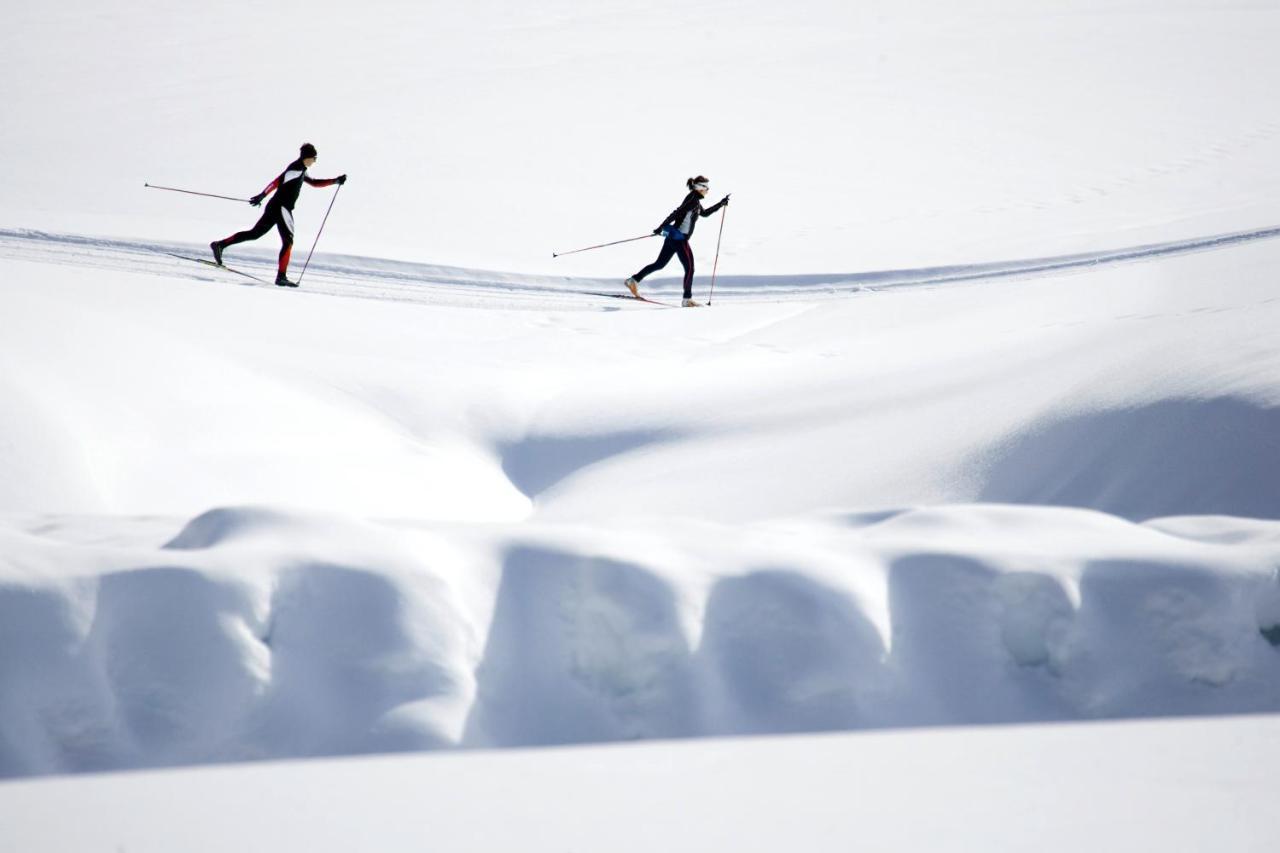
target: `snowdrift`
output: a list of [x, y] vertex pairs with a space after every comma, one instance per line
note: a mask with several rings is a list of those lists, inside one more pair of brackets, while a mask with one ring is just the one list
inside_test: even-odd
[[[10, 531], [2, 539], [9, 580], [0, 587], [0, 648], [4, 649], [0, 767], [10, 775], [251, 759], [478, 746], [524, 746], [620, 740], [938, 725], [1273, 711], [1280, 706], [1280, 533], [1274, 525], [1223, 519], [1169, 519], [1140, 526], [1087, 510], [970, 506], [810, 519], [790, 523], [674, 531], [541, 528], [479, 533], [242, 509], [216, 510], [194, 519], [161, 547], [120, 549]], [[607, 547], [602, 540], [649, 538], [649, 547]]]
[[313, 292], [257, 288], [135, 245], [11, 232], [0, 242], [3, 304], [0, 523], [0, 772], [7, 776], [299, 756], [948, 725], [1280, 711], [1280, 553], [1278, 300], [1270, 282], [1280, 256], [1265, 231], [1248, 240], [1089, 265], [1088, 272], [996, 269], [936, 282], [928, 270], [865, 290], [829, 291], [805, 281], [742, 278], [711, 311], [669, 311], [581, 294], [592, 284], [322, 258]]

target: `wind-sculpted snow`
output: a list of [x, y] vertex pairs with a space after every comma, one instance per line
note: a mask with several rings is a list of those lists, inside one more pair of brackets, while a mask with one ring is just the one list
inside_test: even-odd
[[996, 454], [981, 494], [982, 500], [1092, 507], [1136, 520], [1168, 515], [1224, 515], [1280, 519], [1280, 407], [1261, 405], [1248, 399], [1219, 398], [1175, 400], [1047, 418], [1020, 433]]
[[[472, 531], [447, 559], [437, 542], [452, 530], [225, 508], [192, 520], [169, 546], [85, 546], [5, 527], [0, 595], [0, 773], [6, 776], [280, 757], [936, 725], [1280, 711], [1280, 530], [1275, 522], [1219, 522], [1212, 538], [1222, 540], [1237, 526], [1237, 543], [1206, 543], [1160, 530], [1187, 526], [1176, 518], [1142, 526], [1088, 511], [977, 506], [900, 512], [870, 522], [833, 514], [744, 529], [701, 526], [696, 536], [674, 532], [649, 558], [611, 555], [596, 532], [550, 527]], [[1052, 556], [1025, 550], [1036, 539], [1063, 543]], [[772, 555], [768, 562], [740, 562], [743, 545]], [[992, 541], [990, 529], [1011, 530], [1009, 540]], [[647, 533], [622, 527], [619, 541]]]
[[0, 774], [7, 776], [289, 757], [953, 725], [1280, 711], [1280, 456], [1277, 244], [1260, 231], [1242, 239], [1073, 266], [1073, 275], [989, 265], [880, 281], [731, 280], [713, 310], [669, 311], [576, 293], [581, 283], [383, 261], [321, 258], [300, 291], [244, 286], [147, 245], [9, 233], [0, 240]]

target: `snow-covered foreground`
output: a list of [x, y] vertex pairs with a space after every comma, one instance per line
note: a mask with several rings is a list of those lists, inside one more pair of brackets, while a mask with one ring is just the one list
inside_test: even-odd
[[799, 737], [313, 762], [41, 780], [0, 785], [0, 845], [13, 850], [123, 850], [131, 853], [379, 850], [680, 851], [1008, 850], [1012, 851], [1273, 850], [1280, 830], [1274, 799], [1274, 768], [1280, 757], [1280, 721], [1273, 716], [1224, 719]]
[[1268, 239], [1087, 271], [828, 292], [778, 282], [742, 279], [713, 309], [669, 311], [600, 297], [568, 297], [606, 284], [455, 273], [419, 280], [401, 269], [397, 299], [350, 299], [385, 286], [385, 276], [324, 260], [322, 293], [242, 285], [230, 274], [142, 250], [9, 234], [3, 274], [4, 523], [0, 597], [0, 767], [5, 775], [462, 746], [520, 746], [647, 738], [1280, 710], [1280, 407], [1280, 300], [1271, 284], [1280, 249]]

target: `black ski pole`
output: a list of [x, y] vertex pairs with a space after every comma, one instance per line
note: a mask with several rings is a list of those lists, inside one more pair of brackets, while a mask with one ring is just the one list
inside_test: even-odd
[[727, 203], [722, 210], [721, 224], [720, 225], [714, 262], [709, 295], [707, 305], [711, 305], [718, 265], [718, 257], [720, 252], [721, 240], [723, 233], [724, 225], [724, 221], [727, 215]]
[[310, 260], [322, 233], [329, 214], [336, 200], [337, 195], [341, 188], [342, 184], [339, 184], [336, 190], [324, 217], [316, 238], [306, 260], [302, 271], [300, 272], [297, 283], [300, 286], [303, 275], [304, 275]]
[[162, 186], [152, 185], [145, 183], [143, 187], [194, 195], [241, 202], [249, 202], [249, 199], [239, 198], [175, 188]]
[[651, 234], [647, 234], [641, 236], [587, 247], [559, 253], [553, 253], [553, 259], [562, 255], [567, 255], [620, 244], [648, 238], [657, 235]]

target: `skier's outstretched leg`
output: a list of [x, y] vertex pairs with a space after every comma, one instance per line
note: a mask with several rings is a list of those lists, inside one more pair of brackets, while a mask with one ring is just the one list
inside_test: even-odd
[[668, 237], [664, 241], [658, 257], [655, 261], [645, 267], [625, 282], [633, 294], [638, 296], [637, 285], [646, 277], [654, 272], [663, 269], [677, 252], [679, 244], [686, 242], [674, 240]]
[[667, 238], [664, 242], [657, 259], [637, 273], [633, 277], [637, 282], [641, 281], [649, 275], [664, 268], [676, 253], [678, 245], [685, 241], [678, 241]]
[[236, 233], [229, 237], [214, 243], [219, 249], [216, 254], [220, 256], [222, 250], [229, 246], [239, 243], [258, 239], [267, 233], [277, 222], [278, 217], [276, 211], [268, 207], [255, 225], [250, 229]]

